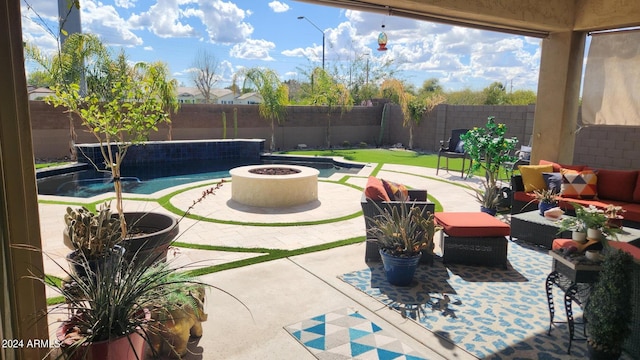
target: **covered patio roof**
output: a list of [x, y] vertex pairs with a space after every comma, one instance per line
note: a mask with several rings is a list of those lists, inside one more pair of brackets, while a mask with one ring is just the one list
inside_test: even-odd
[[[585, 40], [588, 31], [640, 26], [640, 1], [600, 0], [485, 0], [479, 1], [457, 0], [303, 0], [315, 4], [386, 13], [393, 16], [403, 16], [432, 21], [539, 37], [543, 38], [537, 103], [534, 129], [532, 161], [542, 158], [567, 163], [572, 161]], [[48, 335], [46, 318], [34, 324], [34, 319], [46, 309], [44, 286], [21, 280], [32, 271], [42, 270], [42, 258], [39, 253], [17, 248], [12, 245], [25, 244], [40, 248], [41, 243], [27, 88], [25, 73], [20, 6], [20, 1], [10, 0], [0, 4], [0, 54], [0, 83], [4, 84], [0, 89], [0, 202], [0, 245], [0, 285], [2, 292], [0, 299], [0, 331], [3, 339], [47, 339]], [[1, 353], [1, 359], [21, 359], [42, 358], [47, 349], [23, 348], [14, 352]]]

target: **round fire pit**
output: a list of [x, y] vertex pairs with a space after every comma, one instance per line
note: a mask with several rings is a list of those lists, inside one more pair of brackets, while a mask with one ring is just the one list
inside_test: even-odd
[[232, 200], [242, 204], [252, 206], [281, 208], [305, 204], [318, 200], [318, 170], [310, 167], [290, 165], [272, 165], [254, 165], [235, 168], [230, 170], [232, 180], [231, 184], [232, 190]]

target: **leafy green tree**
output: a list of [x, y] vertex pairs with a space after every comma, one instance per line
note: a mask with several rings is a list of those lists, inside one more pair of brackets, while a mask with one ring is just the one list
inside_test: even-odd
[[473, 91], [468, 88], [458, 91], [445, 92], [445, 103], [453, 105], [483, 105], [486, 100], [486, 95], [481, 92], [477, 91]]
[[[91, 69], [104, 71], [108, 70], [109, 56], [108, 51], [96, 35], [88, 34], [72, 34], [67, 38], [62, 47], [52, 56], [45, 54], [36, 46], [29, 43], [25, 45], [25, 57], [38, 63], [49, 78], [49, 85], [56, 85], [60, 87], [66, 87], [77, 83], [82, 94], [88, 92], [97, 93], [104, 97], [109, 95], [108, 87], [95, 87], [91, 81], [86, 81], [90, 89], [85, 89], [85, 77], [93, 75], [86, 73], [90, 70], [84, 64], [92, 64]], [[70, 135], [69, 148], [71, 159], [76, 161], [77, 157], [75, 148], [76, 134], [72, 114], [68, 115]]]
[[276, 72], [267, 68], [251, 68], [244, 71], [244, 78], [243, 89], [255, 89], [262, 97], [263, 101], [259, 105], [259, 115], [270, 122], [271, 128], [271, 139], [270, 150], [275, 152], [275, 122], [280, 123], [283, 121], [286, 114], [286, 108], [289, 102], [288, 95], [288, 89], [286, 85], [281, 82]]
[[435, 78], [429, 78], [423, 82], [423, 84], [420, 90], [419, 91], [420, 94], [439, 94], [443, 93], [443, 88], [439, 83], [439, 79]]
[[506, 90], [503, 84], [499, 82], [494, 82], [482, 91], [486, 96], [485, 105], [502, 105], [507, 103], [507, 97]]
[[530, 90], [516, 90], [511, 93], [507, 94], [506, 99], [508, 104], [515, 105], [524, 105], [535, 104], [537, 100], [537, 96], [535, 92]]
[[508, 138], [505, 137], [507, 129], [505, 124], [495, 122], [495, 117], [489, 116], [485, 127], [475, 127], [460, 137], [464, 144], [464, 148], [472, 161], [472, 165], [470, 171], [472, 173], [480, 169], [484, 169], [485, 173], [484, 194], [478, 198], [483, 206], [490, 208], [497, 206], [497, 202], [499, 193], [497, 183], [501, 165], [506, 162], [510, 162], [515, 161], [515, 157], [510, 155], [514, 149], [518, 141], [516, 137]]
[[51, 86], [53, 82], [50, 75], [45, 71], [40, 70], [38, 71], [34, 71], [29, 73], [27, 82], [29, 85], [41, 88], [45, 88]]
[[336, 109], [340, 109], [340, 117], [346, 112], [351, 110], [353, 106], [353, 100], [348, 89], [344, 84], [340, 83], [326, 71], [320, 67], [316, 67], [311, 74], [311, 85], [309, 89], [307, 86], [307, 92], [306, 100], [311, 104], [317, 106], [325, 106], [327, 110], [326, 147], [331, 148], [331, 115]]
[[97, 140], [105, 162], [106, 171], [110, 172], [112, 176], [116, 195], [116, 206], [121, 222], [122, 236], [126, 236], [126, 226], [122, 201], [121, 172], [121, 165], [130, 147], [147, 140], [150, 133], [158, 130], [158, 124], [170, 121], [164, 106], [173, 102], [170, 93], [165, 91], [171, 87], [166, 84], [172, 81], [167, 78], [166, 66], [162, 63], [144, 64], [137, 64], [133, 67], [129, 66], [124, 53], [120, 53], [116, 59], [104, 58], [102, 62], [84, 62], [87, 72], [93, 78], [87, 83], [99, 90], [104, 90], [109, 92], [91, 91], [82, 94], [79, 82], [59, 83], [51, 88], [56, 94], [47, 99], [48, 103], [66, 108], [66, 111], [79, 117], [82, 123]]

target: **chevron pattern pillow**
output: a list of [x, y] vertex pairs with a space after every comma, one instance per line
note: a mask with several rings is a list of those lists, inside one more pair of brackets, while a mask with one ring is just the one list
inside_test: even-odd
[[597, 175], [592, 171], [573, 172], [562, 172], [562, 193], [563, 197], [568, 197], [582, 199], [593, 199], [597, 197]]

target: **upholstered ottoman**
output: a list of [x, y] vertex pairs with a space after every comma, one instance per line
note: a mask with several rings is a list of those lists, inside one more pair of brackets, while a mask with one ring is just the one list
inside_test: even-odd
[[507, 237], [511, 231], [509, 226], [493, 216], [482, 212], [443, 212], [434, 214], [438, 224], [443, 227], [442, 234], [443, 263], [457, 263], [475, 265], [498, 266], [507, 267]]

